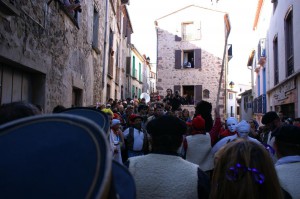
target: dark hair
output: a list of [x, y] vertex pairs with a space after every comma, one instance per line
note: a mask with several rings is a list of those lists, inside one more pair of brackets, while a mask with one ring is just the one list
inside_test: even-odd
[[26, 117], [40, 114], [40, 112], [38, 108], [34, 105], [30, 103], [21, 101], [17, 102], [14, 102], [1, 105], [0, 110], [0, 124], [2, 124], [18, 119]]
[[275, 143], [278, 155], [279, 156], [283, 157], [288, 156], [300, 155], [300, 127], [292, 125], [284, 125], [280, 127], [271, 135], [275, 137]]
[[169, 152], [173, 153], [177, 151], [180, 146], [182, 142], [182, 136], [186, 133], [187, 127], [186, 123], [177, 117], [165, 115], [150, 121], [147, 125], [147, 129], [148, 133], [152, 136], [152, 147], [154, 152]]
[[212, 108], [212, 104], [204, 100], [198, 102], [195, 108], [195, 115], [199, 115], [200, 114], [205, 121], [205, 129], [208, 133], [212, 128], [213, 124], [212, 114], [211, 116]]
[[58, 106], [54, 107], [52, 113], [59, 113], [67, 108], [65, 108], [65, 107], [61, 105], [56, 105]]
[[261, 119], [262, 124], [266, 125], [267, 124], [274, 121], [274, 120], [279, 119], [280, 119], [278, 115], [275, 111], [271, 111], [267, 112], [267, 113], [263, 115], [262, 120]]
[[[273, 162], [269, 154], [265, 148], [253, 142], [241, 139], [236, 141], [228, 143], [220, 152], [220, 156], [216, 164], [212, 180], [212, 186], [210, 198], [241, 198], [254, 199], [258, 198], [269, 199], [279, 199], [283, 198], [282, 193]], [[247, 169], [235, 174], [233, 179], [229, 174], [236, 165], [241, 165]], [[257, 181], [257, 177], [263, 175], [262, 181]], [[253, 172], [255, 168], [255, 172]]]

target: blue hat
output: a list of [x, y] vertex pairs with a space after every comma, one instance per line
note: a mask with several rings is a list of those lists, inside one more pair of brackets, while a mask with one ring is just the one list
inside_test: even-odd
[[[125, 167], [113, 166], [117, 163], [112, 163], [109, 146], [106, 136], [102, 129], [92, 121], [81, 116], [66, 114], [60, 114], [42, 115], [23, 118], [0, 126], [0, 154], [1, 158], [0, 165], [0, 198], [29, 198], [33, 199], [68, 198], [106, 198], [118, 194], [122, 199], [124, 196], [124, 192], [120, 187], [129, 191], [129, 196], [135, 197], [135, 189], [134, 180]], [[119, 184], [123, 176], [127, 180], [127, 184]]]
[[69, 108], [62, 111], [59, 113], [65, 113], [69, 114], [82, 116], [93, 121], [103, 129], [106, 134], [108, 134], [109, 133], [110, 121], [107, 115], [103, 112], [97, 109], [88, 107], [72, 107], [74, 108]]

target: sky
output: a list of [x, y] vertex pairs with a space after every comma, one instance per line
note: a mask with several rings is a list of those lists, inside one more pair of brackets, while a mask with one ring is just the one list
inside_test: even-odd
[[228, 80], [236, 83], [234, 84], [250, 84], [251, 78], [251, 74], [249, 69], [247, 69], [246, 63], [251, 50], [254, 47], [251, 33], [257, 5], [257, 0], [219, 0], [219, 4], [213, 3], [209, 0], [134, 0], [130, 0], [130, 3], [128, 7], [130, 19], [133, 27], [132, 42], [139, 51], [140, 53], [150, 57], [151, 63], [156, 63], [156, 32], [154, 22], [157, 19], [161, 17], [188, 5], [194, 4], [201, 5], [205, 7], [210, 7], [225, 11], [229, 13], [230, 22], [232, 27], [228, 42], [233, 45], [233, 57], [229, 63], [229, 73]]

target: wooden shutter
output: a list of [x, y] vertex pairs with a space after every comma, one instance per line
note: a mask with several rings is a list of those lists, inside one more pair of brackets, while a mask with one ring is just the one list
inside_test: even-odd
[[124, 38], [127, 37], [127, 19], [125, 16], [123, 19], [123, 36]]
[[181, 85], [174, 85], [173, 95], [174, 93], [175, 95], [175, 91], [178, 90], [180, 95], [181, 95]]
[[202, 85], [195, 85], [194, 92], [194, 100], [195, 104], [196, 104], [202, 100]]
[[194, 52], [194, 68], [201, 68], [201, 49], [195, 49]]
[[196, 40], [200, 40], [201, 38], [201, 21], [195, 21], [194, 24], [194, 39]]
[[182, 55], [181, 50], [175, 50], [175, 69], [181, 69], [182, 66], [180, 65], [182, 64], [181, 61], [181, 53]]
[[129, 75], [131, 74], [131, 69], [130, 71], [131, 67], [131, 57], [126, 57], [126, 74]]
[[175, 41], [181, 41], [183, 39], [177, 35], [175, 35]]
[[130, 45], [131, 43], [131, 30], [132, 29], [128, 28], [127, 37], [127, 44]]

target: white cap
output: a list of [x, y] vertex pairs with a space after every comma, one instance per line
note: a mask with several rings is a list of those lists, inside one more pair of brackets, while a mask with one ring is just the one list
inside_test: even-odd
[[117, 119], [113, 119], [111, 125], [112, 126], [116, 126], [114, 125], [120, 124], [120, 120]]

